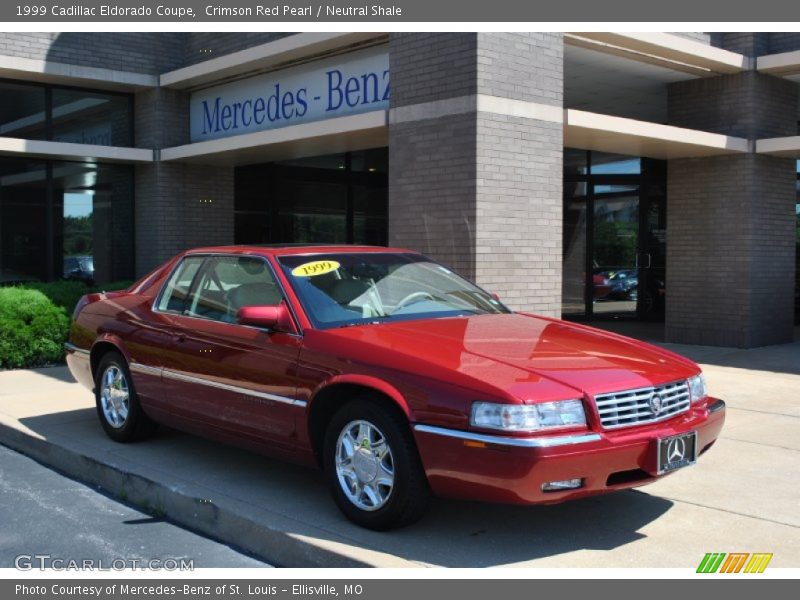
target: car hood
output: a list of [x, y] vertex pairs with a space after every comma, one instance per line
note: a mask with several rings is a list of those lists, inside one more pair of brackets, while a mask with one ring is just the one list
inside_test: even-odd
[[396, 369], [403, 363], [431, 374], [447, 377], [447, 371], [491, 385], [522, 401], [561, 397], [575, 390], [592, 395], [605, 392], [651, 386], [686, 378], [699, 370], [693, 362], [668, 351], [636, 340], [584, 326], [522, 313], [381, 323], [331, 330], [332, 335], [350, 340], [356, 345], [372, 350], [372, 356], [386, 356]]

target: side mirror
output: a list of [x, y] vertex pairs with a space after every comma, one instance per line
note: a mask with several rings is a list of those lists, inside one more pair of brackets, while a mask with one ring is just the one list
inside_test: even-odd
[[237, 323], [244, 325], [249, 325], [283, 332], [294, 333], [296, 330], [290, 314], [286, 304], [282, 302], [280, 305], [260, 306], [245, 306], [240, 308], [237, 313]]

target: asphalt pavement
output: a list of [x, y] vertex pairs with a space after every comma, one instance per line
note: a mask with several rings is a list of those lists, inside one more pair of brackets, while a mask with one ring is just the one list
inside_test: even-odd
[[175, 525], [158, 516], [147, 514], [110, 498], [106, 495], [60, 474], [26, 457], [0, 445], [0, 567], [35, 567], [52, 560], [55, 567], [68, 568], [71, 561], [92, 560], [96, 568], [134, 567], [144, 565], [176, 570], [191, 563], [195, 567], [267, 567], [266, 563]]

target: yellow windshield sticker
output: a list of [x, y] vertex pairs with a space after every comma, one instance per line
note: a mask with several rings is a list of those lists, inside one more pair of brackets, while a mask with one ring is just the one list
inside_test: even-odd
[[340, 263], [332, 260], [319, 260], [302, 264], [294, 268], [291, 272], [294, 277], [308, 277], [320, 275], [332, 272], [336, 270], [340, 267]]

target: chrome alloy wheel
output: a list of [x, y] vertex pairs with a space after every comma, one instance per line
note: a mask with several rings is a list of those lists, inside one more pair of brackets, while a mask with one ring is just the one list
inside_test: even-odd
[[337, 477], [342, 490], [348, 499], [357, 507], [366, 511], [374, 511], [380, 509], [388, 502], [394, 487], [394, 463], [391, 449], [383, 433], [370, 422], [362, 420], [356, 420], [348, 423], [342, 430], [337, 440], [335, 460]]
[[128, 383], [125, 375], [117, 365], [110, 365], [102, 375], [100, 395], [103, 414], [107, 422], [116, 429], [123, 427], [127, 420], [130, 406], [130, 395]]

